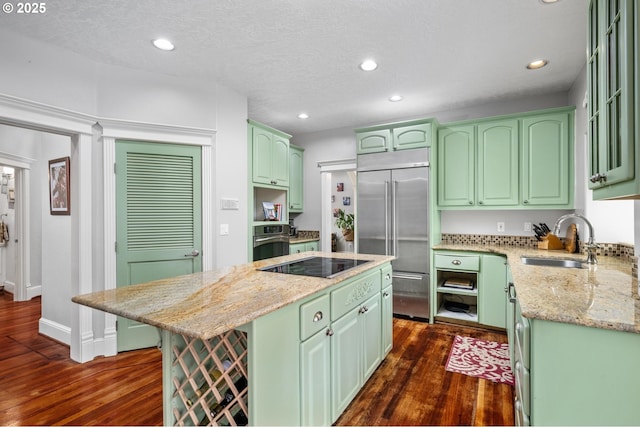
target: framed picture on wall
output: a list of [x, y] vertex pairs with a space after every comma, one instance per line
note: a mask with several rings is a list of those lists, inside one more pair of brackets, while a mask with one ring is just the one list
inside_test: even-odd
[[55, 159], [49, 161], [49, 182], [50, 204], [50, 215], [70, 215], [70, 157], [63, 158]]

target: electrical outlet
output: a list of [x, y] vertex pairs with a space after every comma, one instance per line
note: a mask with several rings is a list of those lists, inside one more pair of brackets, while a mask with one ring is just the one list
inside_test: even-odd
[[500, 232], [505, 232], [505, 223], [503, 222], [497, 222], [497, 231]]
[[532, 230], [532, 223], [530, 222], [524, 222], [524, 232], [531, 232]]

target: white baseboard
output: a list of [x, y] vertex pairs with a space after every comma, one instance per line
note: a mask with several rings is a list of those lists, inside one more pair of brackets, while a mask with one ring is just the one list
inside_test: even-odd
[[29, 300], [35, 297], [40, 296], [41, 296], [42, 292], [42, 286], [40, 285], [34, 286], [36, 285], [32, 285], [27, 287], [26, 292], [27, 290], [27, 299]]
[[3, 286], [4, 284], [4, 290], [15, 295], [15, 283], [8, 281], [4, 281]]
[[44, 318], [39, 318], [39, 332], [42, 334], [62, 343], [71, 346], [71, 328], [68, 327]]

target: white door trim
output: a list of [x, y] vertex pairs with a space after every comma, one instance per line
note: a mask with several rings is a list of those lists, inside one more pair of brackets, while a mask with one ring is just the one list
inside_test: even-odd
[[[321, 208], [321, 249], [326, 252], [331, 252], [331, 235], [333, 219], [331, 205], [331, 196], [332, 188], [331, 173], [341, 171], [355, 171], [357, 166], [355, 159], [348, 159], [344, 160], [318, 162], [321, 174], [321, 193], [322, 197]], [[354, 208], [357, 201], [354, 193]], [[357, 246], [353, 249], [357, 252]]]
[[[210, 236], [215, 236], [212, 230], [213, 224], [213, 198], [211, 188], [213, 156], [213, 146], [215, 131], [211, 129], [194, 129], [179, 127], [150, 124], [146, 131], [147, 124], [113, 120], [100, 120], [103, 155], [103, 202], [105, 207], [104, 212], [104, 290], [116, 289], [116, 254], [115, 250], [116, 238], [116, 181], [114, 170], [116, 147], [116, 139], [122, 139], [163, 143], [198, 145], [202, 146], [202, 252], [202, 261], [203, 271], [212, 269], [214, 265], [213, 240]], [[117, 354], [117, 335], [116, 324], [117, 316], [104, 313], [104, 341], [98, 355], [108, 356]]]

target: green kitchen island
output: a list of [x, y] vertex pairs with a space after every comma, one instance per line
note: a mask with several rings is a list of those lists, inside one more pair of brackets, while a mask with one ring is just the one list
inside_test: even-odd
[[[164, 425], [330, 425], [338, 418], [392, 347], [392, 315], [391, 256], [361, 254], [306, 252], [252, 263], [166, 279], [73, 297], [74, 302], [160, 328], [162, 337]], [[313, 257], [366, 261], [351, 268], [342, 266], [345, 270], [326, 278], [259, 270], [266, 267]]]

